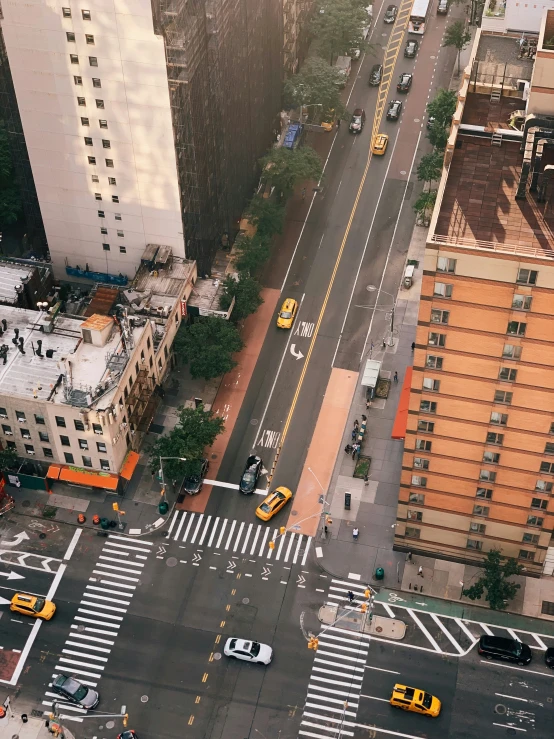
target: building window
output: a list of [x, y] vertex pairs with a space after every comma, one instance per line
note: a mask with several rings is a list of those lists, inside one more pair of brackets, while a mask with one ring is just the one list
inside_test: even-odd
[[96, 158], [93, 156], [88, 156], [88, 163], [92, 165], [96, 165]]
[[489, 515], [489, 507], [476, 504], [474, 507], [473, 511], [473, 515], [485, 517]]
[[522, 542], [525, 543], [538, 544], [539, 542], [539, 535], [537, 534], [525, 533], [523, 535]]
[[110, 251], [110, 244], [108, 243], [103, 243], [102, 246], [103, 250], [106, 251]]
[[107, 167], [112, 168], [114, 167], [114, 163], [112, 159], [105, 159], [106, 168]]
[[418, 510], [413, 511], [409, 509], [407, 511], [407, 520], [412, 521], [416, 521], [421, 522], [422, 520], [422, 511], [416, 511]]
[[98, 452], [105, 453], [107, 452], [106, 444], [102, 442], [97, 442], [97, 448]]
[[426, 487], [427, 483], [427, 479], [428, 478], [415, 475], [412, 475], [411, 482], [412, 486]]
[[62, 446], [70, 446], [70, 441], [69, 437], [64, 435], [60, 435], [60, 441]]
[[554, 454], [554, 443], [550, 443], [550, 442], [545, 444], [545, 451], [544, 449], [545, 454]]
[[416, 450], [425, 451], [431, 451], [432, 443], [431, 441], [423, 439], [416, 439], [415, 444], [415, 448]]
[[107, 120], [101, 119], [99, 119], [99, 125], [101, 129], [107, 129], [108, 127], [108, 125]]
[[542, 614], [554, 616], [554, 602], [542, 601], [541, 612]]
[[100, 201], [102, 200], [102, 197], [101, 193], [95, 193], [95, 200]]
[[119, 248], [120, 253], [126, 253], [126, 247], [120, 245]]
[[114, 195], [113, 197], [112, 195], [112, 202], [115, 203], [119, 203], [119, 197]]
[[90, 10], [82, 10], [82, 16], [83, 20], [87, 20], [90, 21], [91, 19], [91, 14]]
[[466, 548], [471, 549], [478, 551], [482, 551], [482, 541], [467, 538]]
[[120, 213], [116, 213], [114, 214], [115, 220], [116, 220], [122, 221], [122, 217]]
[[497, 390], [494, 395], [494, 402], [500, 403], [511, 404], [512, 400], [513, 394], [512, 392], [508, 392]]
[[429, 469], [429, 460], [424, 458], [418, 457], [414, 457], [413, 463], [413, 467], [415, 468], [427, 470]]
[[43, 453], [44, 457], [49, 458], [53, 458], [53, 453], [51, 449], [49, 448], [43, 448]]
[[435, 282], [434, 287], [434, 296], [446, 298], [451, 298], [452, 296], [453, 287], [451, 284], [447, 284], [439, 282]]
[[532, 498], [531, 508], [541, 510], [546, 510], [548, 505], [548, 501], [547, 499], [537, 498]]
[[158, 366], [161, 371], [162, 368], [162, 362], [161, 358], [158, 358]]
[[429, 333], [428, 341], [429, 345], [435, 346], [439, 346], [444, 347], [446, 342], [446, 335], [444, 334], [434, 333]]
[[499, 372], [499, 379], [501, 380], [515, 382], [517, 377], [517, 370], [510, 368], [501, 368]]
[[13, 435], [13, 432], [10, 426], [6, 424], [2, 424], [2, 430], [4, 434], [9, 435]]
[[524, 336], [526, 329], [526, 323], [519, 322], [515, 321], [509, 321], [506, 332], [507, 334], [512, 335]]
[[100, 109], [104, 109], [104, 101], [101, 99], [97, 99], [95, 100], [96, 104], [96, 107]]
[[540, 465], [540, 472], [544, 472], [554, 474], [554, 463], [543, 461]]
[[483, 460], [481, 460], [485, 463], [494, 464], [498, 464], [500, 460], [500, 455], [501, 454], [487, 451], [485, 451], [483, 455]]
[[6, 447], [10, 449], [16, 449], [16, 445], [15, 442], [11, 441], [6, 441]]
[[424, 400], [420, 401], [420, 410], [421, 412], [432, 413], [436, 413], [437, 403], [431, 401]]
[[420, 538], [421, 530], [418, 528], [413, 527], [409, 526], [406, 526], [405, 532], [405, 536], [409, 538], [419, 539]]
[[18, 411], [16, 409], [16, 417], [18, 421], [18, 422], [22, 423], [26, 422], [26, 417], [24, 412]]
[[436, 309], [432, 309], [431, 314], [430, 321], [433, 323], [448, 324], [449, 318], [449, 311]]
[[84, 107], [86, 107], [86, 99], [83, 97], [77, 97], [78, 105]]
[[21, 437], [25, 439], [30, 439], [31, 437], [30, 431], [27, 429], [22, 428], [21, 430], [20, 428]]
[[97, 88], [101, 88], [101, 80], [98, 78], [92, 78], [93, 87]]
[[76, 38], [75, 37], [75, 33], [71, 32], [66, 32], [66, 37], [68, 42], [75, 42]]
[[550, 426], [549, 432], [550, 434], [554, 434], [554, 423], [551, 423]]
[[471, 533], [485, 534], [486, 530], [486, 525], [481, 523], [473, 522], [471, 522], [470, 525], [469, 529]]
[[93, 466], [91, 458], [87, 456], [82, 456], [83, 466], [91, 468]]
[[434, 431], [434, 422], [425, 421], [423, 420], [419, 420], [418, 423], [418, 431], [426, 432], [429, 433], [433, 433]]
[[6, 408], [2, 407], [0, 407], [0, 417], [2, 418], [6, 418], [8, 417]]
[[76, 430], [81, 431], [85, 431], [85, 427], [83, 421], [81, 420], [74, 420], [74, 425]]
[[101, 469], [105, 471], [109, 471], [110, 469], [110, 465], [108, 460], [104, 459], [100, 459], [100, 465]]
[[437, 266], [436, 271], [438, 272], [455, 273], [456, 263], [457, 260], [443, 257], [438, 257], [437, 262]]
[[64, 18], [71, 18], [71, 9], [67, 7], [62, 7], [62, 14]]
[[26, 453], [33, 455], [35, 454], [34, 447], [35, 446], [28, 444], [24, 444]]
[[124, 396], [126, 400], [128, 397], [129, 392], [126, 386], [124, 389]]
[[427, 355], [426, 362], [426, 367], [432, 369], [441, 370], [443, 366], [443, 359], [444, 358], [432, 355]]
[[430, 391], [438, 392], [440, 388], [440, 381], [432, 378], [423, 378], [423, 390]]
[[84, 126], [88, 127], [89, 125], [89, 118], [85, 117], [81, 117], [81, 124]]
[[98, 210], [97, 213], [99, 218], [105, 218], [105, 212], [102, 210]]
[[79, 62], [79, 58], [77, 54], [70, 54], [70, 60], [72, 64], [78, 64]]
[[45, 425], [45, 420], [43, 415], [39, 414], [34, 414], [34, 416], [36, 424], [43, 425]]
[[96, 423], [93, 423], [92, 426], [93, 432], [98, 435], [102, 435], [103, 433], [103, 429], [101, 425]]
[[102, 225], [101, 230], [101, 234], [106, 235], [108, 234], [108, 230], [107, 227], [103, 227]]
[[93, 139], [90, 137], [84, 137], [84, 139], [85, 145], [89, 146], [93, 146]]
[[502, 356], [503, 358], [507, 358], [517, 360], [521, 358], [521, 347], [509, 344], [505, 344], [503, 349]]
[[87, 440], [83, 439], [78, 439], [79, 447], [80, 449], [84, 450], [88, 450], [88, 444]]
[[520, 550], [519, 553], [518, 558], [521, 559], [529, 561], [533, 561], [535, 556], [535, 552], [526, 550]]
[[83, 83], [82, 78], [81, 76], [74, 75], [74, 84], [78, 86], [82, 86]]
[[532, 302], [532, 297], [528, 295], [514, 294], [512, 302], [512, 309], [521, 310], [530, 310]]
[[124, 236], [124, 232], [120, 230], [117, 230], [117, 235], [119, 238], [123, 238]]
[[424, 494], [411, 492], [409, 494], [409, 502], [412, 503], [422, 505], [424, 504], [425, 497]]
[[486, 436], [486, 443], [491, 444], [502, 445], [503, 443], [504, 435], [499, 433], [492, 432], [488, 432]]
[[537, 281], [538, 272], [534, 270], [524, 269], [519, 269], [517, 278], [516, 282], [519, 284], [524, 284], [535, 285]]
[[489, 500], [492, 498], [493, 490], [488, 488], [478, 487], [476, 493], [476, 497], [480, 499], [485, 499]]
[[91, 34], [85, 34], [86, 43], [90, 45], [94, 45], [95, 43], [94, 36]]
[[103, 138], [102, 142], [103, 148], [109, 149], [110, 147], [111, 149], [111, 144], [109, 140], [104, 140]]
[[539, 517], [535, 515], [529, 515], [527, 521], [527, 525], [532, 526], [542, 526], [544, 522], [544, 518], [543, 517]]
[[74, 458], [73, 454], [65, 452], [64, 454], [65, 462], [68, 464], [73, 464], [74, 462]]
[[538, 479], [535, 485], [535, 490], [541, 492], [547, 493], [551, 493], [553, 489], [553, 483]]
[[497, 425], [503, 425], [503, 426], [507, 425], [508, 418], [508, 414], [504, 414], [496, 412], [491, 413], [490, 423]]
[[99, 176], [97, 175], [91, 175], [91, 179], [93, 183], [99, 183]]
[[496, 472], [484, 469], [481, 469], [479, 475], [479, 479], [483, 481], [494, 482], [495, 482], [496, 478]]

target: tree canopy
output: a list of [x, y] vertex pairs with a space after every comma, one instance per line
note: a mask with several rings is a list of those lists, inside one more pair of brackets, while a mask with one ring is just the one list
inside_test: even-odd
[[7, 447], [0, 450], [0, 470], [4, 470], [13, 468], [16, 464], [18, 459], [18, 455], [16, 449]]
[[360, 0], [321, 0], [315, 12], [310, 28], [315, 38], [315, 43], [320, 54], [332, 63], [337, 55], [346, 55], [353, 49], [362, 47], [364, 43], [362, 32], [363, 27], [368, 25], [368, 15]]
[[295, 186], [304, 180], [320, 180], [322, 172], [322, 162], [316, 151], [309, 146], [302, 146], [292, 150], [282, 147], [273, 149], [264, 157], [260, 161], [263, 170], [262, 175], [262, 182], [275, 187], [278, 193], [282, 193], [284, 197], [288, 197], [293, 191]]
[[174, 341], [174, 352], [182, 361], [188, 365], [193, 378], [213, 379], [227, 373], [236, 366], [236, 362], [232, 359], [232, 354], [241, 350], [243, 345], [239, 332], [234, 324], [222, 318], [211, 316], [200, 318], [190, 325], [180, 327]]
[[509, 600], [513, 599], [520, 588], [520, 584], [508, 581], [509, 577], [522, 574], [524, 568], [513, 558], [503, 557], [499, 549], [492, 549], [487, 554], [482, 566], [483, 572], [477, 581], [468, 588], [463, 590], [463, 595], [473, 600], [479, 600], [483, 595], [492, 610], [504, 610]]
[[417, 174], [418, 180], [429, 184], [429, 189], [431, 183], [440, 179], [443, 161], [443, 154], [439, 151], [434, 151], [423, 156], [420, 161], [417, 168]]
[[336, 67], [332, 66], [325, 60], [316, 56], [307, 59], [303, 65], [300, 73], [292, 76], [286, 80], [284, 87], [285, 107], [299, 108], [302, 104], [308, 106], [308, 113], [315, 117], [318, 112], [324, 119], [332, 110], [335, 117], [340, 117], [344, 112], [344, 107], [340, 98], [340, 89], [344, 82], [344, 78]]
[[256, 236], [262, 239], [270, 239], [276, 234], [280, 234], [283, 228], [285, 211], [283, 205], [270, 198], [265, 198], [257, 193], [252, 199], [245, 210], [245, 214], [251, 223], [256, 226]]
[[427, 104], [427, 114], [434, 119], [435, 123], [445, 127], [449, 127], [457, 105], [457, 94], [451, 90], [443, 89], [439, 89], [432, 101]]
[[457, 56], [458, 64], [458, 76], [460, 73], [460, 56], [461, 52], [467, 45], [471, 39], [471, 34], [466, 26], [465, 21], [461, 20], [458, 20], [447, 26], [444, 34], [442, 46], [445, 47], [452, 46], [456, 48], [458, 52]]

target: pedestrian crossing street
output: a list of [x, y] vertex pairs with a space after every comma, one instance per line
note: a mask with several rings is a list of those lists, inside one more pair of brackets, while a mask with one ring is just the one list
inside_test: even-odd
[[[168, 528], [168, 538], [185, 543], [194, 544], [199, 548], [212, 548], [252, 557], [263, 557], [267, 560], [281, 561], [288, 563], [305, 565], [313, 537], [287, 531], [286, 535], [279, 535], [279, 529], [255, 523], [249, 523], [214, 516], [181, 511], [176, 511], [173, 515]], [[270, 540], [275, 540], [275, 548], [270, 550], [269, 545]]]
[[[336, 626], [324, 627], [317, 636], [319, 643], [314, 659], [298, 736], [314, 739], [336, 739], [354, 736], [354, 732], [366, 662], [369, 650], [370, 636], [342, 628], [339, 621]], [[366, 600], [364, 593], [366, 586], [356, 581], [332, 579], [327, 596], [328, 601], [348, 603], [348, 590], [352, 591], [355, 597], [352, 605], [358, 610], [361, 603]]]
[[[152, 551], [153, 543], [112, 534], [108, 538], [102, 549], [80, 602], [68, 635], [52, 676], [53, 681], [60, 673], [75, 677], [78, 681], [99, 691], [97, 687], [117, 638], [124, 616], [130, 605], [134, 592], [139, 584], [148, 557]], [[87, 710], [63, 700], [61, 696], [51, 691], [51, 682], [42, 702], [45, 716], [51, 713], [53, 702], [57, 703], [66, 720], [82, 722]], [[100, 693], [101, 705], [103, 699]]]

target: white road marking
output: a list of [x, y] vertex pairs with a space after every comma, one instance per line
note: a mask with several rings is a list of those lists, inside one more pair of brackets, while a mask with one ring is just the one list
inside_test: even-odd
[[[121, 536], [113, 534], [109, 534], [109, 539], [113, 539], [120, 540], [124, 541], [128, 543], [135, 540], [129, 539], [129, 537]], [[143, 539], [139, 539], [141, 540], [137, 540], [137, 544], [145, 545], [149, 546], [153, 546], [154, 542], [149, 542]]]
[[211, 547], [220, 519], [220, 517], [216, 517], [212, 531], [211, 531], [207, 546]]
[[[332, 698], [325, 695], [308, 693], [306, 698], [323, 701], [340, 705], [340, 706], [344, 707], [345, 699]], [[358, 707], [358, 703], [352, 703], [348, 700], [349, 707]], [[330, 692], [335, 692], [334, 690]]]
[[85, 613], [91, 615], [97, 616], [101, 618], [110, 619], [119, 621], [123, 620], [124, 617], [110, 614], [105, 614], [101, 612], [83, 608], [79, 608], [76, 610], [80, 613]]
[[276, 560], [279, 560], [280, 558], [281, 552], [283, 548], [286, 539], [286, 535], [284, 535], [283, 537], [282, 535], [280, 542], [276, 556]]
[[297, 562], [298, 557], [302, 542], [302, 536], [298, 536], [298, 542], [296, 547], [293, 559], [293, 564], [296, 564]]
[[[91, 586], [86, 586], [85, 591], [83, 597], [86, 597], [98, 599], [104, 601], [126, 605], [128, 606], [130, 604], [130, 600], [122, 600], [114, 598], [107, 596], [99, 595], [95, 593], [87, 592], [87, 591], [92, 589], [97, 590], [104, 592], [114, 592], [114, 591], [99, 589], [101, 588], [94, 588]], [[130, 598], [130, 594], [124, 594], [129, 598]], [[123, 595], [120, 592], [119, 595]]]
[[395, 616], [395, 614], [393, 610], [388, 604], [384, 603], [380, 604], [382, 605], [389, 616], [389, 617], [394, 618]]
[[412, 610], [408, 608], [407, 611], [412, 618], [429, 641], [437, 652], [441, 652], [441, 649], [430, 633], [423, 624], [419, 618]]
[[398, 675], [402, 673], [399, 672], [390, 670], [373, 666], [367, 665], [365, 665], [365, 669], [370, 669]]
[[248, 526], [246, 534], [241, 552], [243, 555], [246, 551], [247, 546], [250, 536], [253, 525], [251, 522]]
[[525, 669], [525, 668], [507, 665], [499, 661], [487, 660], [481, 660], [481, 663], [491, 666], [501, 667], [504, 668], [532, 674], [549, 678], [552, 679], [552, 674], [548, 674], [539, 672], [534, 670]]
[[236, 526], [237, 521], [233, 520], [229, 534], [224, 548], [226, 550], [228, 550], [230, 545], [233, 533]]
[[461, 630], [465, 632], [466, 635], [473, 643], [476, 637], [469, 631], [469, 630], [460, 618], [454, 618], [455, 622], [457, 623]]
[[[114, 637], [117, 637], [117, 634], [112, 631], [108, 631], [103, 629], [99, 629], [92, 627], [82, 627], [86, 632], [102, 634]], [[70, 629], [76, 629], [81, 628], [81, 626], [71, 624]], [[71, 636], [78, 636], [78, 634], [73, 634], [72, 632]]]
[[337, 676], [349, 679], [351, 682], [359, 682], [360, 684], [358, 687], [361, 688], [361, 684], [363, 679], [363, 675], [350, 674], [346, 672], [346, 670], [339, 671], [333, 670], [327, 668], [319, 667], [315, 663], [312, 669], [312, 675], [311, 679], [319, 679], [318, 675], [313, 673], [321, 673], [325, 675], [337, 675]]
[[285, 554], [284, 561], [285, 562], [287, 562], [293, 545], [294, 539], [296, 534], [294, 532], [290, 534], [288, 546]]
[[493, 635], [493, 631], [489, 628], [487, 624], [481, 623], [480, 624], [480, 625], [483, 630], [487, 635], [491, 636]]
[[[71, 669], [71, 673], [74, 674], [84, 675], [89, 677], [93, 677], [99, 679], [103, 676], [98, 673], [94, 673], [86, 671], [72, 667]], [[68, 670], [67, 666], [58, 665], [54, 668], [60, 672], [64, 673]]]
[[463, 649], [450, 633], [435, 613], [430, 613], [432, 618], [454, 647], [454, 648], [458, 650], [460, 654], [465, 653]]
[[206, 520], [206, 524], [203, 531], [200, 539], [198, 543], [198, 546], [202, 546], [206, 535], [209, 528], [212, 517], [213, 516], [209, 515]]
[[[77, 638], [82, 639], [87, 641], [93, 641], [93, 642], [105, 644], [113, 646], [116, 642], [114, 641], [103, 639], [96, 637], [90, 636], [81, 632], [73, 632], [69, 634], [71, 638]], [[68, 640], [66, 643], [70, 643]]]
[[[351, 711], [344, 710], [344, 703], [342, 707], [325, 706], [309, 702], [305, 702], [305, 707], [313, 708], [318, 709], [321, 711], [325, 711], [337, 713], [346, 715], [356, 717], [356, 713]], [[337, 702], [342, 703], [341, 700]]]
[[70, 560], [82, 532], [82, 529], [76, 529], [65, 553], [63, 557], [64, 561]]
[[306, 563], [306, 561], [310, 547], [312, 537], [308, 537], [305, 550], [304, 555], [302, 559], [301, 564], [303, 567]]
[[[92, 664], [71, 659], [62, 657], [58, 660], [69, 665], [74, 665], [78, 666], [91, 668], [99, 670], [103, 670], [105, 666], [97, 664]], [[60, 669], [65, 670], [69, 669], [66, 667], [61, 667]]]
[[234, 552], [237, 551], [241, 537], [245, 524], [244, 522], [241, 522], [239, 528], [233, 549]]
[[179, 515], [179, 511], [177, 510], [176, 509], [173, 516], [167, 531], [168, 538], [172, 532], [174, 526]]
[[184, 542], [188, 541], [187, 540], [188, 535], [194, 521], [194, 514], [191, 514], [184, 534], [182, 540]]
[[220, 545], [223, 538], [224, 533], [226, 526], [228, 522], [228, 519], [224, 519], [222, 523], [222, 527], [218, 538], [217, 543], [214, 548], [219, 548]]
[[522, 728], [511, 725], [505, 725], [497, 723], [493, 723], [493, 726], [495, 726], [503, 728], [510, 729], [523, 732], [527, 732], [527, 730]]
[[128, 609], [126, 608], [122, 608], [114, 606], [109, 606], [103, 603], [99, 603], [92, 601], [81, 600], [80, 603], [83, 605], [91, 606], [92, 607], [122, 613], [126, 613]]
[[195, 543], [196, 539], [203, 521], [204, 516], [201, 514], [198, 519], [198, 523], [195, 530], [190, 542], [191, 544]]
[[[115, 629], [119, 629], [120, 624], [115, 624], [107, 623], [103, 621], [100, 621], [82, 616], [75, 616], [74, 620], [77, 621], [88, 623], [111, 628]], [[108, 631], [103, 633], [109, 633]]]
[[253, 556], [256, 548], [256, 544], [261, 530], [260, 526], [257, 526], [255, 535], [250, 552], [250, 556]]
[[125, 544], [113, 541], [111, 536], [109, 540], [105, 546], [115, 547], [119, 549], [124, 549], [124, 550], [128, 549], [137, 552], [142, 552], [147, 554], [151, 553], [152, 550], [145, 548], [139, 547], [135, 545]]
[[[116, 554], [120, 557], [129, 557], [130, 552], [120, 551], [119, 551], [115, 549], [111, 549], [106, 546], [107, 547], [104, 547], [102, 551], [105, 552], [112, 554]], [[120, 560], [115, 560], [118, 561]]]
[[547, 648], [546, 644], [542, 641], [538, 635], [534, 634], [532, 634], [532, 635], [541, 649], [546, 650]]
[[[316, 657], [313, 662], [322, 665], [324, 664], [332, 666], [341, 667], [346, 674], [346, 670], [353, 670], [359, 672], [364, 672], [364, 667], [359, 667], [355, 665], [349, 665], [345, 666], [342, 662], [337, 662], [334, 660], [329, 660], [318, 657]], [[331, 655], [338, 659], [339, 658], [344, 659], [343, 655], [334, 654], [326, 652], [327, 655]], [[318, 654], [321, 652], [318, 650]]]
[[271, 530], [267, 527], [266, 526], [265, 531], [260, 548], [258, 557], [259, 556], [261, 557], [265, 552], [266, 541], [269, 535], [270, 531]]
[[495, 693], [496, 696], [505, 698], [518, 701], [525, 702], [529, 702], [529, 700], [524, 698], [497, 693]]
[[90, 644], [84, 644], [80, 642], [75, 642], [68, 639], [65, 643], [66, 645], [78, 647], [82, 648], [86, 648], [88, 650], [96, 651], [105, 653], [109, 654], [112, 650], [110, 649]]
[[[96, 566], [104, 569], [113, 570], [117, 572], [122, 572], [131, 573], [137, 575], [141, 575], [140, 571], [135, 570], [125, 567], [118, 566], [106, 564], [103, 562], [97, 562]], [[137, 580], [138, 582], [138, 577]]]

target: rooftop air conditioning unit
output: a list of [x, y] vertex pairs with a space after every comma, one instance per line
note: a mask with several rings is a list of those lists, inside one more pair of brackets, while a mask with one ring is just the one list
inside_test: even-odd
[[22, 418], [19, 418], [17, 419], [19, 423], [26, 423], [26, 419]]
[[104, 433], [100, 430], [99, 432], [99, 430], [95, 430], [94, 433], [97, 435], [101, 435]]

